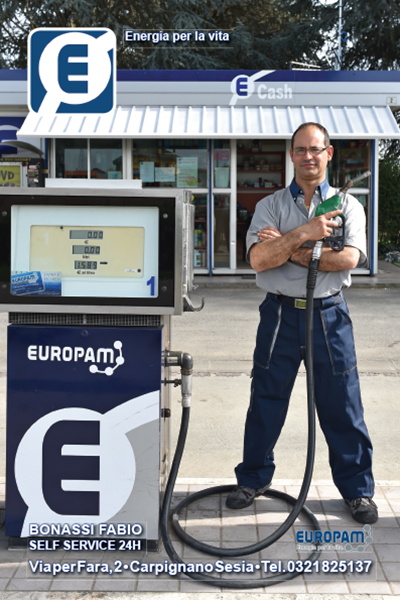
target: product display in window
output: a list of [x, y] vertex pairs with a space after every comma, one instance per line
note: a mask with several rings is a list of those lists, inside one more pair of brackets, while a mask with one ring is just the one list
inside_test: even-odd
[[143, 187], [202, 188], [207, 187], [207, 142], [203, 140], [134, 140], [132, 144], [132, 179], [141, 179]]

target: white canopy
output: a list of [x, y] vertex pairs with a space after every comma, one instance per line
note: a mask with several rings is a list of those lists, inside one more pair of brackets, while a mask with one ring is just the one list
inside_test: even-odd
[[17, 136], [22, 137], [63, 138], [232, 138], [265, 138], [276, 139], [289, 138], [300, 124], [307, 121], [319, 122], [326, 127], [333, 139], [338, 138], [368, 139], [375, 138], [400, 138], [400, 130], [389, 107], [362, 106], [354, 107], [329, 107], [247, 106], [243, 107], [231, 106], [174, 106], [118, 106], [115, 110], [103, 115], [69, 115], [44, 116], [31, 112], [26, 118]]

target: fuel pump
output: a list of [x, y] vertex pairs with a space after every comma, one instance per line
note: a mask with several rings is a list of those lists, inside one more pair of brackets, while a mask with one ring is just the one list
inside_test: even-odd
[[189, 297], [192, 285], [194, 210], [189, 193], [182, 190], [118, 190], [117, 181], [112, 189], [0, 189], [0, 310], [9, 312], [8, 341], [6, 499], [5, 531], [11, 548], [40, 539], [51, 545], [52, 539], [78, 550], [89, 547], [102, 550], [118, 549], [123, 541], [127, 550], [157, 550], [160, 542], [160, 505], [170, 467], [169, 444], [169, 370], [164, 356], [170, 356], [171, 315], [180, 315], [187, 307], [194, 309]]

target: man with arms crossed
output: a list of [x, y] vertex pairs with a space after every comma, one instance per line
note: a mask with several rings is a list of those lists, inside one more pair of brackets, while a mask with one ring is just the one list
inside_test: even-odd
[[367, 263], [364, 207], [353, 197], [347, 194], [339, 209], [318, 217], [314, 216], [318, 205], [336, 192], [326, 181], [327, 164], [332, 159], [333, 151], [327, 130], [318, 123], [303, 123], [292, 136], [290, 154], [295, 170], [295, 178], [289, 187], [263, 199], [258, 203], [247, 238], [250, 263], [257, 273], [257, 285], [268, 292], [260, 308], [260, 320], [255, 347], [250, 402], [246, 421], [243, 460], [235, 469], [238, 485], [228, 496], [226, 503], [230, 509], [246, 508], [269, 487], [275, 469], [273, 451], [284, 423], [291, 393], [301, 360], [305, 359], [305, 309], [307, 271], [314, 242], [330, 236], [337, 223], [331, 219], [343, 212], [346, 218], [345, 248], [337, 253], [325, 242], [321, 258], [314, 296], [314, 352], [315, 394], [318, 417], [329, 448], [329, 458], [334, 482], [349, 508], [354, 519], [361, 523], [375, 523], [378, 518], [377, 505], [373, 502], [374, 484], [372, 472], [372, 446], [364, 420], [351, 320], [341, 290], [351, 285], [350, 270]]

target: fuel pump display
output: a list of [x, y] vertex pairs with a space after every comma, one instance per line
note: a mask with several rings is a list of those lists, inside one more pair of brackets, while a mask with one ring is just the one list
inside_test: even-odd
[[[158, 231], [159, 211], [157, 207], [68, 207], [12, 206], [12, 218], [15, 222], [11, 237], [11, 293], [15, 295], [52, 295], [69, 296], [84, 295], [101, 297], [154, 296], [158, 293], [154, 285], [158, 271]], [[28, 273], [36, 273], [36, 279], [41, 281], [42, 287], [38, 287], [37, 282], [24, 281], [21, 287], [21, 278]]]
[[7, 188], [0, 196], [0, 307], [7, 311], [20, 310], [45, 312], [53, 307], [56, 312], [78, 312], [84, 307], [91, 306], [93, 312], [110, 312], [118, 306], [118, 313], [131, 314], [180, 314], [189, 301], [187, 294], [191, 287], [181, 282], [188, 272], [184, 264], [194, 260], [180, 239], [185, 219], [188, 194], [157, 190], [147, 193], [143, 190], [72, 189], [11, 190]]
[[[63, 276], [86, 275], [93, 275], [107, 277], [143, 277], [144, 271], [144, 227], [105, 227], [101, 230], [88, 230], [83, 227], [55, 226], [31, 226], [30, 258], [30, 270], [61, 270]], [[80, 240], [81, 244], [76, 244], [75, 240]]]

